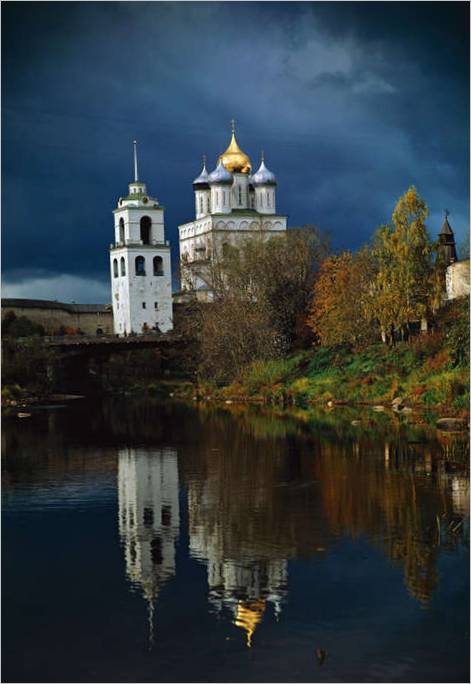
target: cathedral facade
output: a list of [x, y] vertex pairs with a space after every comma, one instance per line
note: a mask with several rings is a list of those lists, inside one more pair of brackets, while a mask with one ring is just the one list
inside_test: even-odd
[[180, 268], [182, 289], [195, 293], [200, 300], [212, 299], [212, 266], [223, 257], [228, 246], [237, 247], [250, 238], [258, 237], [264, 239], [285, 232], [287, 227], [287, 217], [276, 211], [276, 176], [266, 167], [263, 155], [258, 170], [253, 174], [251, 160], [240, 148], [236, 139], [234, 122], [232, 122], [232, 136], [228, 148], [219, 156], [215, 170], [208, 172], [204, 158], [202, 171], [193, 183], [195, 202], [195, 219], [179, 226]]

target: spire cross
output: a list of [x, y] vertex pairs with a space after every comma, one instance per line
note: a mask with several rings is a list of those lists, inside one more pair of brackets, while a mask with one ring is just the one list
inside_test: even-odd
[[446, 220], [450, 214], [450, 213], [448, 209], [444, 209], [444, 214]]
[[264, 151], [262, 148], [261, 153], [261, 161], [264, 162]]
[[206, 167], [207, 158], [206, 154], [203, 154], [202, 159], [203, 163], [203, 167]]
[[138, 173], [137, 154], [137, 140], [133, 140], [134, 150], [134, 178], [135, 182], [138, 182]]
[[235, 119], [231, 119], [231, 125], [232, 133], [235, 134]]

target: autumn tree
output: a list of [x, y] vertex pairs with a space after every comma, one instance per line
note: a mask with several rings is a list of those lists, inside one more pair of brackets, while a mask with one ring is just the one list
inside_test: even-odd
[[293, 348], [299, 316], [306, 311], [310, 297], [314, 270], [327, 251], [326, 239], [313, 227], [301, 229], [291, 229], [268, 240], [261, 238], [253, 238], [235, 247], [227, 246], [224, 254], [212, 259], [209, 284], [214, 294], [213, 304], [204, 308], [202, 327], [202, 359], [201, 368], [204, 375], [218, 374], [228, 378], [237, 374], [244, 365], [254, 360], [275, 358], [289, 352]]
[[412, 322], [421, 320], [429, 315], [433, 304], [432, 299], [436, 299], [436, 292], [432, 295], [432, 283], [434, 272], [434, 247], [428, 235], [425, 223], [428, 213], [428, 208], [413, 185], [399, 199], [393, 212], [391, 224], [380, 228], [375, 237], [373, 253], [378, 265], [377, 275], [372, 286], [372, 316], [379, 322], [384, 340], [393, 338], [398, 331], [403, 337]]
[[375, 262], [367, 246], [355, 254], [346, 251], [338, 255], [331, 256], [322, 263], [316, 277], [307, 323], [315, 333], [323, 346], [347, 343], [358, 346], [374, 339], [373, 324], [371, 314], [371, 283], [376, 275]]

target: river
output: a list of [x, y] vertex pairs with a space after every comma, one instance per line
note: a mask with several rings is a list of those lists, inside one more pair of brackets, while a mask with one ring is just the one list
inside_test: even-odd
[[12, 682], [293, 682], [460, 682], [469, 680], [469, 474], [465, 438], [439, 434], [423, 418], [337, 408], [330, 412], [276, 411], [262, 407], [167, 404], [123, 398], [98, 402], [86, 401], [34, 411], [30, 418], [5, 418], [2, 433], [3, 469], [2, 680]]

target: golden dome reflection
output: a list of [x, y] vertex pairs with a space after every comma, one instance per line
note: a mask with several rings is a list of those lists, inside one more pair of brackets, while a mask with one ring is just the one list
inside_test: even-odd
[[262, 620], [265, 609], [265, 602], [262, 598], [257, 600], [249, 601], [238, 601], [237, 614], [235, 620], [235, 625], [244, 629], [246, 633], [246, 643], [248, 648], [251, 648], [252, 642], [252, 636], [256, 627]]
[[251, 169], [251, 162], [249, 157], [240, 149], [235, 136], [235, 124], [233, 120], [232, 125], [232, 132], [231, 141], [228, 147], [224, 153], [220, 155], [218, 161], [222, 161], [225, 168], [232, 173], [250, 173]]

